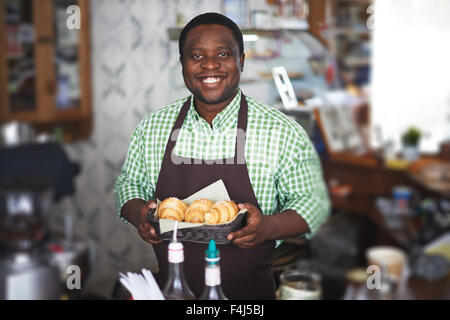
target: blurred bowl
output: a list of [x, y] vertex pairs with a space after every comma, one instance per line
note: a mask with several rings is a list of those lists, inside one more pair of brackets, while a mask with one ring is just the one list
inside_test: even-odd
[[386, 268], [387, 273], [394, 281], [399, 282], [401, 279], [403, 274], [404, 268], [407, 262], [407, 256], [405, 252], [399, 248], [387, 246], [376, 246], [367, 249], [366, 253], [366, 257], [369, 265], [376, 265], [382, 268]]

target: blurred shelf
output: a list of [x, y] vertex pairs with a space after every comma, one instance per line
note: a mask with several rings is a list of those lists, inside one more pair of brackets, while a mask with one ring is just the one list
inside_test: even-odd
[[241, 30], [244, 35], [249, 34], [270, 35], [277, 32], [304, 32], [308, 30], [307, 26], [303, 27], [295, 28], [290, 27], [288, 28], [279, 27], [281, 28], [245, 28], [241, 29]]
[[274, 258], [274, 271], [279, 272], [284, 270], [289, 267], [294, 265], [300, 258], [307, 256], [310, 251], [309, 241], [302, 237], [296, 237], [289, 239], [285, 240], [280, 246], [275, 249]]
[[371, 58], [346, 58], [344, 61], [347, 66], [351, 68], [369, 66], [371, 65]]
[[24, 54], [8, 54], [6, 57], [7, 60], [19, 60], [24, 58], [25, 57]]
[[373, 0], [338, 0], [339, 5], [359, 5], [363, 6], [370, 5], [373, 3]]
[[[288, 77], [291, 79], [300, 79], [304, 77], [304, 73], [300, 72], [289, 72], [288, 70]], [[266, 72], [260, 72], [259, 74], [261, 78], [268, 79], [274, 80], [273, 79], [272, 73]]]
[[351, 27], [337, 27], [335, 33], [337, 34], [335, 35], [346, 36], [369, 36], [371, 35], [371, 31], [369, 29], [365, 28], [366, 29]]
[[[241, 28], [243, 35], [254, 34], [264, 36], [273, 37], [274, 33], [285, 32], [305, 32], [308, 30], [308, 26], [306, 24], [305, 27], [297, 28], [245, 28]], [[176, 27], [172, 27], [172, 28], [167, 29], [170, 40], [174, 41], [178, 41], [182, 28]]]
[[[257, 77], [251, 78], [252, 77], [246, 78], [242, 78], [240, 82], [240, 83], [244, 84], [261, 82], [262, 81], [273, 81], [273, 78], [272, 73], [268, 72], [259, 72]], [[304, 73], [300, 72], [288, 72], [288, 77], [289, 75], [290, 80], [296, 80], [303, 79], [304, 75]]]

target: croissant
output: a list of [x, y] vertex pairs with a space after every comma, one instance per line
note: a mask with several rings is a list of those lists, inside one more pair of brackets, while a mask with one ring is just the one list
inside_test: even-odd
[[158, 214], [159, 218], [164, 219], [169, 219], [174, 220], [183, 221], [185, 216], [185, 212], [187, 208], [187, 205], [182, 201], [177, 198], [173, 197], [170, 197], [161, 202], [158, 209]]
[[215, 224], [227, 222], [232, 220], [237, 214], [239, 210], [237, 206], [234, 202], [230, 201], [219, 201], [214, 203], [210, 210], [205, 214], [205, 222], [208, 224]]
[[188, 207], [185, 214], [185, 220], [186, 222], [197, 223], [204, 223], [205, 221], [205, 213], [209, 211], [210, 209], [214, 204], [214, 202], [210, 200], [204, 199], [200, 199], [193, 201]]

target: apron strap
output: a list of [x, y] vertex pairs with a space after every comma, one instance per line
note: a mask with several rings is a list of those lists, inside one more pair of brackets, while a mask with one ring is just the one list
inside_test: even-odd
[[[238, 116], [238, 122], [235, 146], [234, 164], [245, 164], [245, 152], [246, 134], [248, 114], [248, 105], [245, 96], [241, 91], [241, 95], [240, 106]], [[165, 151], [163, 161], [171, 161], [172, 153], [176, 143], [180, 129], [181, 129], [189, 109], [191, 105], [191, 97], [189, 97], [183, 105], [178, 115], [170, 133], [168, 142], [167, 142]], [[176, 135], [173, 134], [176, 132]]]
[[[172, 152], [177, 141], [179, 132], [185, 119], [190, 106], [190, 98], [191, 100], [190, 96], [185, 103], [183, 105], [178, 115], [170, 133], [168, 141], [166, 145], [166, 147], [163, 159], [163, 163], [166, 161], [171, 161]], [[174, 132], [178, 132], [176, 136], [174, 136]]]

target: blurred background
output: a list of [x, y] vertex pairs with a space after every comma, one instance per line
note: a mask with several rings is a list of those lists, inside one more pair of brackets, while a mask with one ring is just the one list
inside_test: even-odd
[[[326, 299], [450, 299], [450, 293], [450, 59], [450, 2], [443, 0], [173, 0], [0, 0], [0, 299], [113, 299], [121, 297], [117, 282], [119, 272], [138, 271], [144, 268], [157, 272], [158, 266], [151, 246], [140, 239], [134, 227], [123, 223], [117, 218], [113, 194], [114, 181], [121, 169], [133, 129], [145, 115], [189, 94], [182, 79], [177, 40], [182, 27], [196, 15], [211, 11], [223, 13], [234, 20], [243, 30], [247, 65], [240, 84], [243, 92], [286, 113], [305, 128], [319, 153], [332, 204], [331, 216], [311, 241], [301, 237], [287, 240], [276, 250], [275, 277], [281, 297], [307, 298], [299, 285], [308, 281], [312, 297]], [[274, 80], [280, 74], [285, 76], [280, 87]], [[66, 269], [69, 265], [78, 265], [80, 270]], [[76, 289], [66, 288], [70, 281]], [[73, 278], [79, 271], [82, 279]], [[379, 269], [366, 269], [375, 264]]]

